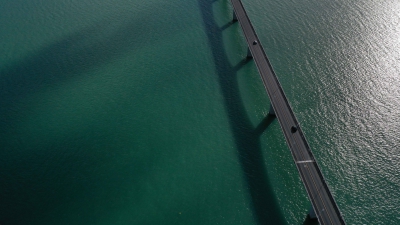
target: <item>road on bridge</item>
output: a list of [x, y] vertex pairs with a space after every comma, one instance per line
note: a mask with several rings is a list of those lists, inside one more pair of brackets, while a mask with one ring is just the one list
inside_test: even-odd
[[290, 149], [297, 168], [304, 184], [316, 215], [320, 224], [346, 224], [317, 164], [306, 140], [295, 116], [289, 104], [281, 86], [266, 55], [243, 6], [240, 0], [231, 0], [234, 10], [235, 20], [238, 20], [241, 26], [248, 44], [251, 54], [255, 62], [269, 97], [276, 116], [284, 133], [285, 138]]

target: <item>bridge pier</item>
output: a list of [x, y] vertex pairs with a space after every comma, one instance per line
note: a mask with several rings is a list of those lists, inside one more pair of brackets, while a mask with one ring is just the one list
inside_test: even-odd
[[253, 58], [253, 57], [251, 53], [249, 46], [247, 49], [247, 58]]
[[309, 211], [308, 214], [309, 218], [312, 219], [317, 219], [317, 217], [313, 207], [311, 206]]
[[272, 105], [273, 104], [270, 104], [269, 113], [269, 115], [276, 116], [274, 109]]
[[234, 22], [238, 21], [235, 11], [233, 9], [233, 17], [232, 22]]

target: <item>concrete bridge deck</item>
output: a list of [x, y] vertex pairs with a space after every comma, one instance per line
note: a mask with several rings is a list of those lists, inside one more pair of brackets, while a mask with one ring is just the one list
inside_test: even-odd
[[297, 120], [291, 108], [280, 84], [265, 53], [248, 16], [240, 0], [231, 0], [234, 10], [234, 20], [239, 21], [246, 39], [251, 53], [270, 99], [272, 107], [283, 131], [285, 138], [290, 149], [295, 163], [308, 194], [310, 200], [316, 216], [320, 224], [346, 224], [333, 197], [316, 162]]

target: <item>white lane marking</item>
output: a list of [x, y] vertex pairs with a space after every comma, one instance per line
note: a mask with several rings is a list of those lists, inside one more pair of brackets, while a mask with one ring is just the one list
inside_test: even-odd
[[305, 160], [303, 161], [297, 161], [296, 164], [305, 163], [313, 163], [316, 161], [312, 160]]

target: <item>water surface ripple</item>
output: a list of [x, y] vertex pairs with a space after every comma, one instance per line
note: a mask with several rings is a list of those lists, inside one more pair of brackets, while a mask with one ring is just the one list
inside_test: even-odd
[[[272, 220], [277, 224], [303, 224], [310, 205], [278, 123], [267, 117], [269, 101], [253, 61], [245, 61], [246, 45], [239, 26], [231, 23], [232, 8], [228, 0], [172, 0], [167, 2], [159, 0], [137, 1], [107, 0], [102, 1], [76, 0], [57, 2], [50, 0], [5, 0], [0, 3], [0, 117], [0, 224], [46, 224], [264, 224]], [[395, 0], [320, 0], [298, 1], [243, 0], [254, 26], [337, 202], [348, 224], [399, 224], [400, 169], [400, 119], [400, 3]]]

